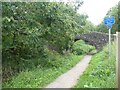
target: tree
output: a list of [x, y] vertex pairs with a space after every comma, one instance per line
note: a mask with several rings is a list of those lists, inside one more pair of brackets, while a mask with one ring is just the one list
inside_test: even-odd
[[96, 27], [94, 25], [91, 21], [86, 20], [86, 22], [84, 23], [86, 23], [84, 27], [83, 26], [84, 30], [84, 33], [86, 33], [90, 32], [95, 31]]
[[[17, 58], [17, 57], [21, 57], [23, 58], [27, 56], [27, 55], [31, 57], [40, 53], [42, 53], [43, 50], [45, 45], [48, 46], [56, 47], [58, 52], [61, 53], [65, 49], [67, 49], [71, 47], [73, 43], [74, 39], [74, 35], [79, 32], [83, 32], [80, 26], [83, 26], [87, 16], [77, 14], [75, 10], [70, 6], [72, 5], [66, 5], [63, 3], [57, 3], [53, 2], [53, 3], [46, 2], [42, 2], [38, 3], [39, 2], [34, 3], [24, 2], [13, 2], [9, 3], [7, 2], [3, 2], [2, 6], [3, 10], [2, 14], [3, 16], [2, 20], [3, 24], [2, 28], [3, 28], [2, 34], [3, 38], [2, 40], [3, 44], [3, 58], [5, 58], [6, 54], [11, 54], [9, 58], [11, 57], [12, 59], [12, 55]], [[79, 17], [79, 21], [77, 20]]]

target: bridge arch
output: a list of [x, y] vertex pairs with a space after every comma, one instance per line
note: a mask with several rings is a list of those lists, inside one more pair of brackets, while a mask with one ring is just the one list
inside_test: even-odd
[[[76, 35], [74, 41], [81, 40], [83, 40], [87, 43], [96, 47], [97, 50], [102, 50], [103, 46], [107, 45], [105, 44], [108, 43], [108, 34], [99, 32], [91, 32], [87, 34], [84, 34]], [[114, 35], [111, 35], [112, 42], [114, 39]]]

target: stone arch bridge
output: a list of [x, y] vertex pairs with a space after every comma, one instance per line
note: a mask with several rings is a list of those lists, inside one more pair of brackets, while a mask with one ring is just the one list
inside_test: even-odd
[[[96, 47], [97, 50], [101, 50], [103, 47], [104, 46], [105, 46], [107, 42], [108, 44], [108, 36], [109, 38], [108, 34], [99, 32], [91, 32], [87, 34], [76, 35], [74, 40], [76, 41], [79, 40], [83, 40], [87, 43]], [[115, 36], [116, 35], [111, 35], [111, 40], [113, 41]]]

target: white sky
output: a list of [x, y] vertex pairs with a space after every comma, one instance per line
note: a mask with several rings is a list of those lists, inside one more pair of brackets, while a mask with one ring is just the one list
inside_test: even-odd
[[83, 0], [84, 2], [84, 3], [80, 8], [78, 11], [78, 13], [85, 13], [89, 16], [88, 20], [90, 20], [94, 25], [98, 25], [100, 22], [101, 24], [101, 22], [105, 16], [108, 10], [112, 7], [116, 5], [117, 5], [120, 0]]

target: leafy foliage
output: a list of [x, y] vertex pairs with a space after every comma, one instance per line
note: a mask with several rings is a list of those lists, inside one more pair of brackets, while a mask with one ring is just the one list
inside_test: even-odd
[[86, 23], [84, 27], [83, 25], [84, 33], [94, 32], [96, 30], [96, 26], [93, 26], [95, 25], [91, 22], [87, 20], [84, 22]]
[[[77, 24], [77, 21], [74, 20], [74, 16], [75, 18], [76, 16], [74, 9], [69, 6], [67, 6], [62, 3], [58, 4], [60, 3], [6, 3], [4, 2], [2, 6], [3, 8], [3, 31], [3, 51], [6, 50], [14, 49], [13, 53], [15, 54], [15, 52], [19, 53], [19, 55], [23, 50], [24, 52], [23, 47], [27, 47], [27, 50], [32, 51], [31, 54], [34, 51], [33, 48], [38, 48], [39, 47], [43, 48], [41, 44], [45, 44], [45, 43], [55, 46], [53, 47], [57, 47], [59, 52], [62, 52], [63, 49], [66, 49], [66, 47], [70, 47], [73, 40], [74, 34], [78, 32], [79, 27], [76, 28]], [[79, 18], [80, 16], [81, 15], [77, 15]], [[21, 51], [21, 52], [17, 52], [19, 51]], [[82, 17], [81, 18], [82, 20]], [[80, 23], [79, 24], [80, 26]], [[40, 50], [41, 52], [41, 49]]]
[[[3, 2], [2, 5], [2, 11], [3, 9], [2, 16], [2, 45], [3, 73], [3, 79], [5, 79], [13, 75], [26, 69], [28, 69], [24, 66], [26, 65], [26, 61], [33, 63], [30, 67], [34, 64], [34, 59], [38, 57], [42, 58], [38, 61], [42, 63], [45, 59], [44, 63], [48, 66], [54, 65], [58, 66], [60, 66], [56, 64], [61, 64], [59, 59], [55, 55], [58, 53], [63, 54], [63, 50], [70, 50], [74, 42], [74, 38], [75, 34], [79, 33], [83, 33], [83, 29], [79, 26], [83, 26], [86, 24], [82, 24], [86, 21], [87, 17], [88, 16], [84, 15], [77, 14], [76, 10], [70, 5], [72, 4], [65, 4], [61, 2], [59, 3], [55, 2], [49, 3], [51, 2], [31, 2], [33, 3], [27, 2]], [[77, 7], [80, 7], [82, 4], [82, 2], [78, 2], [80, 3], [77, 3]], [[47, 54], [51, 54], [51, 56], [47, 56]], [[39, 63], [35, 66], [37, 67]], [[77, 18], [79, 18], [79, 22], [78, 20]], [[50, 59], [46, 58], [51, 58], [51, 61]], [[53, 52], [56, 51], [55, 53]], [[32, 61], [30, 60], [33, 59]]]
[[94, 49], [95, 51], [95, 47], [87, 44], [82, 40], [79, 40], [75, 42], [73, 46], [73, 52], [77, 54], [78, 55], [85, 54], [93, 51]]

